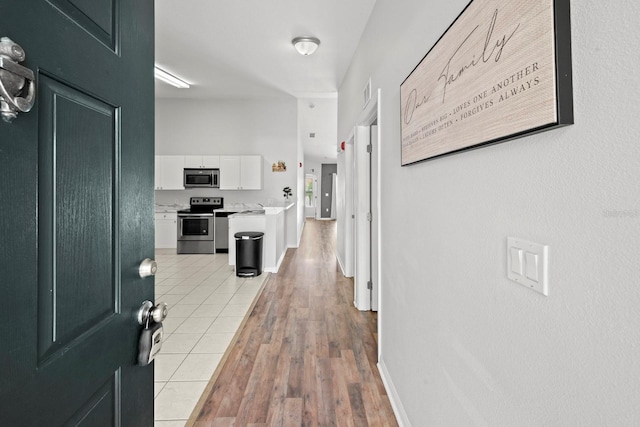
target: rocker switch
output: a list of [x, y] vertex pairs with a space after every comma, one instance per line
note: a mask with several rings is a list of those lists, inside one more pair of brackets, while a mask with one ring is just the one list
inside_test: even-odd
[[521, 276], [523, 274], [523, 270], [522, 266], [523, 262], [523, 252], [520, 248], [511, 247], [510, 249], [511, 267], [511, 271], [516, 274]]
[[539, 282], [538, 269], [538, 263], [539, 255], [527, 252], [525, 254], [526, 276], [529, 279], [536, 282]]

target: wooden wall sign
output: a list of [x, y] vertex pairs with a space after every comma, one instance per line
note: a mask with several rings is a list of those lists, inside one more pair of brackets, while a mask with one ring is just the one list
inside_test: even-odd
[[490, 144], [573, 123], [569, 0], [472, 0], [401, 85], [401, 163], [405, 165]]

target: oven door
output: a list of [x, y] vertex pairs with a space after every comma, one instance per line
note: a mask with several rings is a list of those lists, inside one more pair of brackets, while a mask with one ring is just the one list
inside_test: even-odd
[[177, 237], [178, 241], [198, 241], [205, 240], [214, 241], [214, 221], [213, 214], [191, 214], [189, 215], [178, 215], [178, 233]]

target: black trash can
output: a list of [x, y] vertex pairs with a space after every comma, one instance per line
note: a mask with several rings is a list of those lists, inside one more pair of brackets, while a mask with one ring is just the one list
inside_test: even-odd
[[262, 272], [263, 232], [239, 232], [234, 235], [236, 242], [236, 276], [241, 277], [250, 277], [259, 276]]

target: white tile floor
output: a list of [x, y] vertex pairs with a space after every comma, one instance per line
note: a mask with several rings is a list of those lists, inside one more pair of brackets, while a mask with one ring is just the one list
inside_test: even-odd
[[256, 278], [238, 278], [228, 263], [227, 254], [203, 255], [176, 255], [174, 249], [156, 249], [156, 260], [158, 264], [158, 271], [155, 278], [156, 302], [166, 302], [169, 306], [169, 313], [164, 325], [165, 340], [155, 362], [155, 427], [184, 427], [190, 415], [254, 299], [267, 277], [266, 272]]

